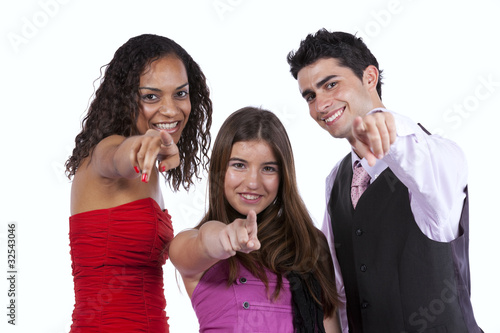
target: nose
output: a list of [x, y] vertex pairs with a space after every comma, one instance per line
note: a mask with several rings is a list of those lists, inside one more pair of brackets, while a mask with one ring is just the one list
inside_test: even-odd
[[259, 187], [260, 177], [259, 172], [256, 170], [252, 168], [247, 172], [245, 179], [245, 186], [249, 189], [255, 190], [256, 189]]
[[160, 106], [159, 111], [162, 114], [168, 117], [172, 117], [173, 116], [177, 113], [177, 109], [176, 105], [174, 101], [168, 98], [164, 98]]
[[333, 101], [334, 101], [333, 97], [325, 94], [321, 94], [319, 92], [316, 96], [315, 105], [316, 112], [323, 113], [328, 112], [330, 107], [333, 105]]

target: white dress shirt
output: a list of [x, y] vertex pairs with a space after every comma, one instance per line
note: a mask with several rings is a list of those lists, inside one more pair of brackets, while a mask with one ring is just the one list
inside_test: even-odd
[[[454, 142], [435, 135], [428, 135], [415, 123], [408, 118], [388, 110], [379, 108], [369, 112], [391, 112], [395, 119], [397, 135], [396, 141], [392, 144], [389, 153], [370, 168], [365, 158], [361, 159], [362, 165], [371, 177], [370, 184], [388, 167], [408, 189], [411, 210], [416, 222], [423, 234], [432, 240], [440, 242], [449, 242], [458, 237], [458, 227], [465, 195], [464, 190], [467, 184], [467, 164], [465, 156], [462, 151]], [[336, 256], [330, 216], [326, 208], [322, 229], [329, 243], [333, 259], [336, 277], [336, 284], [341, 304], [339, 310], [342, 332], [348, 332], [347, 318], [345, 306], [346, 300], [343, 280]], [[327, 207], [340, 162], [340, 160], [332, 170], [326, 181], [326, 201]], [[360, 158], [351, 150], [352, 165]]]

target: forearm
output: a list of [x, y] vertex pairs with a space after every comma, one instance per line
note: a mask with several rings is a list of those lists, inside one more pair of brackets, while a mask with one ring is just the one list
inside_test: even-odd
[[[417, 138], [410, 136], [398, 138], [390, 152], [384, 159], [387, 164], [395, 174], [410, 190], [416, 196], [421, 196], [432, 204], [432, 197], [452, 198], [454, 193], [463, 191], [467, 181], [467, 162], [460, 148], [452, 142], [441, 138]], [[449, 202], [445, 208], [445, 211], [449, 209]]]
[[464, 197], [464, 189], [467, 183], [467, 164], [465, 156], [460, 148], [452, 141], [436, 136], [426, 134], [415, 124], [401, 116], [397, 116], [398, 136], [384, 160], [397, 177], [409, 190], [412, 208], [418, 211], [417, 221], [423, 232], [433, 239], [443, 241], [448, 241], [456, 237], [458, 221]]
[[134, 136], [126, 138], [116, 135], [111, 136], [101, 141], [97, 146], [95, 151], [97, 167], [102, 176], [110, 178], [124, 178], [131, 179], [136, 177], [141, 173], [144, 182], [147, 182], [152, 172], [155, 172], [157, 164], [162, 172], [177, 167], [180, 162], [179, 152], [177, 147], [174, 143], [172, 137], [165, 131], [158, 131], [150, 129], [143, 135]]
[[222, 223], [217, 221], [210, 221], [205, 223], [198, 229], [192, 229], [181, 232], [175, 237], [170, 246], [169, 253], [170, 258], [173, 264], [179, 271], [184, 278], [196, 276], [205, 271], [222, 258], [224, 257], [224, 250], [219, 239], [219, 233], [226, 226]]
[[100, 175], [107, 178], [125, 178], [130, 179], [138, 177], [138, 173], [134, 170], [134, 161], [132, 151], [135, 137], [125, 138], [117, 135], [113, 135], [102, 140], [96, 147], [92, 159], [92, 163]]
[[135, 178], [139, 176], [140, 168], [138, 161], [137, 150], [137, 142], [139, 138], [138, 136], [133, 136], [127, 138], [121, 142], [121, 144], [117, 146], [115, 151], [113, 155], [113, 165], [118, 177], [130, 179]]

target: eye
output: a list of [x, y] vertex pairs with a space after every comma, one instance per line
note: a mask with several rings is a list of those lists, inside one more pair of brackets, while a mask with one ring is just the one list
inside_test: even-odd
[[305, 96], [305, 98], [306, 102], [310, 103], [316, 96], [314, 93], [312, 93]]
[[334, 81], [327, 84], [327, 89], [330, 89], [336, 86], [338, 84], [336, 83], [338, 82]]
[[159, 97], [157, 95], [149, 93], [150, 94], [145, 94], [141, 96], [142, 100], [143, 100], [147, 102], [152, 102], [156, 101]]
[[176, 93], [176, 96], [180, 98], [183, 98], [188, 96], [189, 94], [189, 92], [187, 91], [180, 91]]
[[271, 166], [264, 166], [263, 171], [267, 173], [274, 173], [278, 172], [278, 171], [277, 167]]
[[234, 162], [230, 164], [230, 167], [232, 167], [236, 169], [244, 169], [245, 167], [245, 165], [243, 163], [239, 162]]

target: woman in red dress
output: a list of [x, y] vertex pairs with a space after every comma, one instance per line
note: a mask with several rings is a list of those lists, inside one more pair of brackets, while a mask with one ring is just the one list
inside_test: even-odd
[[202, 169], [207, 169], [212, 107], [204, 73], [183, 48], [170, 39], [155, 35], [141, 35], [131, 39], [117, 50], [112, 60], [106, 67], [104, 76], [83, 122], [82, 130], [75, 140], [76, 146], [66, 164], [67, 175], [73, 179], [71, 195], [70, 242], [75, 291], [72, 332], [168, 332], [162, 268], [168, 257], [168, 247], [174, 235], [170, 217], [165, 209], [159, 183], [159, 174], [163, 173], [171, 188], [176, 191], [182, 186], [187, 190]]

